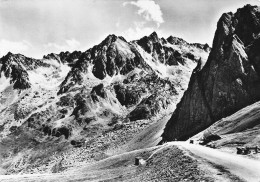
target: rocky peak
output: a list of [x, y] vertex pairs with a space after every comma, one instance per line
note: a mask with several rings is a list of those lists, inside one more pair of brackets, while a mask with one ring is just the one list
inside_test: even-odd
[[9, 51], [5, 56], [6, 57], [11, 57], [15, 55], [14, 53], [13, 55], [13, 53]]
[[259, 46], [259, 40], [254, 35], [260, 34], [260, 28], [258, 23], [260, 19], [258, 8], [248, 5], [238, 10], [236, 14], [230, 13], [226, 13], [222, 15], [218, 23], [213, 43], [213, 47], [205, 66], [201, 69], [195, 69], [191, 77], [188, 88], [178, 105], [171, 118], [167, 124], [163, 136], [163, 140], [172, 140], [176, 138], [180, 140], [185, 140], [201, 131], [220, 119], [228, 116], [248, 105], [260, 100], [260, 85], [259, 68], [260, 62], [258, 50]]
[[41, 66], [48, 67], [49, 65], [45, 63], [41, 60], [27, 57], [21, 54], [14, 54], [10, 52], [1, 58], [1, 62], [3, 65], [4, 66], [8, 67], [12, 65], [17, 65], [21, 66], [25, 69], [27, 70], [31, 70], [36, 69], [36, 68]]
[[210, 52], [211, 48], [207, 43], [203, 46], [203, 49], [208, 52]]
[[92, 52], [92, 56], [93, 64], [94, 64], [92, 72], [94, 76], [102, 80], [103, 79], [108, 75], [111, 76], [118, 74], [125, 74], [132, 70], [137, 66], [140, 65], [140, 55], [136, 53], [138, 52], [136, 48], [129, 43], [122, 37], [118, 37], [114, 35], [109, 35], [107, 38], [98, 45], [93, 47], [91, 51]]
[[149, 35], [149, 39], [153, 42], [159, 42], [159, 38], [156, 32], [154, 31], [153, 33]]
[[44, 54], [43, 59], [51, 59], [59, 61], [58, 62], [62, 61], [60, 59], [60, 55], [59, 54], [51, 53], [46, 55], [45, 56]]
[[246, 46], [251, 43], [259, 33], [260, 27], [260, 14], [259, 7], [255, 6], [247, 5], [246, 6], [240, 9], [239, 8], [237, 13], [236, 13], [233, 21], [235, 25], [235, 29], [234, 33], [238, 35], [240, 39], [244, 42], [245, 46]]
[[[27, 62], [27, 58], [24, 56], [20, 54], [14, 54], [10, 52], [7, 53], [7, 54], [0, 59], [1, 64], [2, 62], [1, 73], [2, 71], [6, 73], [6, 77], [8, 75], [9, 77], [9, 73], [11, 72], [12, 67], [21, 67], [21, 69], [32, 69], [30, 65]], [[28, 59], [30, 59], [29, 57]]]
[[217, 47], [221, 46], [224, 42], [226, 36], [230, 36], [234, 34], [235, 34], [240, 38], [246, 47], [248, 45], [258, 36], [260, 28], [260, 21], [259, 23], [260, 16], [259, 7], [255, 6], [247, 5], [242, 8], [238, 9], [236, 13], [234, 15], [232, 12], [226, 13], [223, 14], [218, 22], [217, 29], [213, 43], [213, 47]]
[[167, 40], [163, 37], [161, 38], [161, 42], [164, 46], [164, 44], [167, 44]]
[[112, 34], [108, 35], [104, 40], [104, 41], [101, 42], [101, 46], [107, 45], [107, 46], [116, 41], [118, 37], [116, 35]]
[[6, 55], [1, 58], [1, 63], [4, 64], [9, 64], [13, 62], [19, 63], [20, 62], [24, 59], [24, 56], [20, 54], [14, 54], [10, 52], [9, 51]]
[[8, 52], [7, 55], [3, 56], [0, 61], [1, 65], [2, 64], [0, 72], [0, 77], [2, 72], [3, 72], [5, 77], [10, 78], [10, 83], [13, 84], [11, 83], [15, 84], [13, 86], [14, 89], [25, 89], [30, 88], [31, 85], [29, 81], [28, 74], [26, 70], [26, 69], [31, 70], [29, 69], [33, 69], [33, 65], [30, 64], [32, 60], [31, 58], [27, 58], [24, 56], [20, 54], [13, 54], [10, 52]]
[[154, 51], [154, 47], [157, 47], [157, 49], [161, 47], [160, 38], [159, 40], [158, 36], [156, 32], [154, 32], [148, 36], [145, 36], [139, 40], [137, 40], [137, 44], [139, 44], [146, 52], [151, 53]]
[[187, 45], [188, 43], [184, 40], [181, 38], [170, 36], [167, 38], [167, 40], [170, 44], [177, 45]]

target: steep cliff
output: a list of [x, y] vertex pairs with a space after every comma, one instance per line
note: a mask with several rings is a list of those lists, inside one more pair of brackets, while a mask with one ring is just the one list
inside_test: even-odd
[[198, 64], [197, 68], [193, 71], [188, 88], [169, 121], [166, 126], [163, 136], [163, 141], [169, 141], [174, 139], [185, 140], [209, 126], [218, 120], [222, 118], [230, 115], [242, 108], [259, 100], [260, 100], [260, 74], [259, 70], [260, 60], [259, 49], [260, 17], [260, 12], [259, 7], [248, 5], [238, 10], [235, 14], [231, 13], [224, 13], [218, 22], [213, 44], [212, 50], [204, 67], [203, 64]]

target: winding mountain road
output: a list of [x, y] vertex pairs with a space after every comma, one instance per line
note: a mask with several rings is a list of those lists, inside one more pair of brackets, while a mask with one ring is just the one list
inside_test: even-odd
[[260, 161], [258, 160], [251, 159], [241, 156], [234, 154], [223, 152], [216, 149], [214, 149], [194, 144], [190, 144], [186, 142], [170, 142], [169, 145], [175, 145], [180, 146], [194, 154], [194, 155], [213, 163], [223, 167], [230, 172], [230, 173], [235, 175], [244, 180], [251, 182], [260, 182]]
[[[209, 164], [213, 164], [213, 167], [218, 167], [224, 169], [224, 173], [232, 180], [229, 175], [234, 175], [243, 181], [254, 182], [260, 182], [260, 161], [258, 160], [250, 159], [243, 156], [238, 155], [224, 152], [214, 149], [194, 144], [190, 144], [187, 142], [169, 142], [159, 147], [159, 146], [152, 148], [143, 149], [140, 151], [151, 150], [155, 150], [150, 157], [151, 159], [155, 153], [166, 148], [171, 148], [172, 145], [177, 146], [185, 151], [189, 152], [198, 160], [202, 159], [202, 165], [203, 161], [209, 162]], [[96, 179], [98, 173], [93, 173], [92, 175], [91, 168], [92, 170], [96, 167], [92, 167], [88, 168], [85, 168], [78, 171], [67, 171], [66, 173], [54, 174], [38, 174], [16, 175], [0, 175], [0, 181], [9, 182], [13, 182], [15, 181], [20, 182], [24, 181], [28, 182], [41, 181], [69, 181], [69, 179], [77, 179], [83, 177], [89, 177], [89, 179]], [[108, 158], [103, 161], [98, 162], [97, 166], [104, 166], [107, 162], [111, 165], [120, 161], [130, 160], [132, 161], [138, 150], [133, 151], [125, 153]], [[222, 181], [220, 180], [214, 179], [217, 181]], [[122, 165], [122, 169], [125, 169]]]

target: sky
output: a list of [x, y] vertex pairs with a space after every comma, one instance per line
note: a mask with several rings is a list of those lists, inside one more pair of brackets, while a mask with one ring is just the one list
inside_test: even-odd
[[159, 37], [169, 37], [170, 35], [180, 37], [191, 43], [195, 42], [212, 44], [217, 22], [220, 16], [225, 12], [235, 12], [237, 8], [243, 7], [245, 4], [260, 5], [260, 0], [0, 0], [0, 56], [4, 56], [7, 52], [20, 53], [30, 57], [39, 58], [51, 52], [58, 53], [62, 51], [72, 51], [76, 50], [85, 51], [104, 40], [109, 34], [113, 34], [124, 37], [128, 41], [138, 39], [155, 31], [158, 33]]

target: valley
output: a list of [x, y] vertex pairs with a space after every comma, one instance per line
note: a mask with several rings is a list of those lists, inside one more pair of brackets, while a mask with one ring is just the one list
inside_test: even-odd
[[[224, 13], [218, 21], [212, 48], [208, 44], [190, 43], [179, 37], [169, 36], [168, 38], [160, 37], [154, 32], [137, 40], [127, 41], [124, 37], [111, 34], [98, 44], [84, 51], [52, 53], [45, 55], [40, 60], [9, 52], [0, 59], [0, 180], [4, 182], [20, 181], [245, 181], [256, 182], [260, 181], [259, 171], [260, 167], [260, 51], [260, 8], [248, 4], [234, 12]], [[134, 164], [138, 157], [142, 159], [139, 165]], [[248, 152], [239, 154], [239, 150]]]

